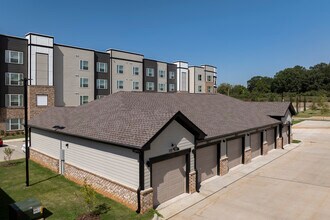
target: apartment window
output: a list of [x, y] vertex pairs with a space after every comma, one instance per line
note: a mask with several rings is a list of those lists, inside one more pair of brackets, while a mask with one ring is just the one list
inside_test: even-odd
[[19, 118], [11, 118], [13, 119], [8, 119], [6, 122], [6, 129], [7, 131], [22, 130], [23, 128], [23, 126], [24, 120]]
[[97, 62], [97, 72], [101, 72], [106, 73], [107, 71], [107, 63]]
[[174, 71], [170, 71], [169, 74], [169, 79], [174, 79], [175, 77], [175, 72]]
[[208, 86], [207, 89], [209, 93], [211, 93], [212, 87], [210, 86]]
[[6, 63], [19, 64], [23, 64], [23, 52], [13, 51], [9, 50], [5, 50], [5, 61]]
[[124, 66], [122, 65], [117, 65], [117, 73], [122, 74], [124, 73]]
[[88, 70], [88, 61], [80, 60], [80, 70]]
[[97, 79], [97, 89], [107, 89], [107, 87], [108, 81], [105, 79]]
[[149, 91], [153, 91], [154, 89], [154, 82], [147, 82], [146, 85], [146, 90]]
[[198, 74], [198, 81], [202, 81], [202, 75], [200, 74]]
[[80, 96], [80, 105], [82, 105], [88, 103], [88, 96]]
[[133, 82], [133, 90], [139, 90], [139, 82]]
[[150, 77], [154, 77], [154, 69], [152, 68], [148, 68], [146, 69], [147, 71], [147, 76]]
[[202, 86], [198, 86], [198, 92], [202, 92]]
[[158, 87], [159, 91], [165, 91], [165, 84], [161, 83], [159, 83], [159, 89]]
[[48, 100], [48, 96], [46, 95], [37, 95], [37, 106], [47, 106]]
[[118, 80], [117, 83], [117, 89], [123, 89], [124, 87], [124, 82], [120, 80]]
[[169, 84], [169, 91], [175, 91], [175, 84]]
[[88, 78], [80, 78], [80, 87], [83, 88], [88, 88]]
[[165, 76], [165, 71], [163, 70], [159, 70], [159, 76], [160, 78], [164, 78]]
[[133, 75], [139, 75], [139, 67], [133, 67]]
[[212, 81], [212, 76], [208, 75], [207, 77], [207, 81], [210, 82]]
[[23, 78], [24, 78], [22, 73], [5, 73], [5, 85], [18, 86], [22, 86], [23, 84]]
[[96, 99], [100, 99], [104, 97], [104, 95], [98, 95], [97, 94]]
[[6, 107], [22, 107], [23, 105], [23, 94], [6, 94], [5, 97], [5, 101]]

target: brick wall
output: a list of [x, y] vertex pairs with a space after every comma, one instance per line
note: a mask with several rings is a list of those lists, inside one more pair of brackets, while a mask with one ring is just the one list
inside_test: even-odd
[[20, 107], [17, 108], [13, 107], [14, 108], [0, 108], [0, 130], [6, 130], [6, 120], [12, 118], [20, 118], [24, 119], [24, 108]]
[[34, 161], [48, 168], [57, 173], [59, 172], [59, 160], [51, 157], [42, 153], [39, 152], [32, 149], [30, 149], [30, 158]]
[[252, 149], [250, 148], [246, 149], [244, 151], [244, 164], [250, 163], [252, 159]]
[[[53, 107], [55, 103], [55, 91], [53, 86], [43, 86], [37, 85], [39, 86], [29, 86], [28, 89], [28, 94], [29, 98], [28, 102], [29, 112], [29, 119], [43, 112], [49, 108], [49, 107]], [[46, 95], [48, 96], [47, 101], [47, 106], [37, 106], [37, 95]]]
[[189, 193], [193, 193], [196, 192], [196, 180], [197, 182], [196, 177], [196, 171], [193, 171], [189, 173]]
[[228, 157], [225, 157], [221, 158], [219, 162], [220, 164], [219, 163], [220, 169], [220, 174], [221, 176], [227, 174], [229, 170], [228, 163]]
[[142, 214], [149, 210], [149, 209], [153, 208], [153, 188], [148, 188], [150, 189], [143, 190], [140, 192], [141, 198], [140, 196], [141, 204], [141, 208], [140, 213]]

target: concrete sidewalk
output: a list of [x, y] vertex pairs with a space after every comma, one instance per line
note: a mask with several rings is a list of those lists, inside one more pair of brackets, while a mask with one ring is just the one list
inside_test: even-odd
[[[288, 145], [283, 149], [279, 149], [268, 152], [267, 156], [260, 156], [254, 159], [253, 159], [251, 163], [245, 165], [241, 165], [229, 171], [229, 173], [223, 176], [216, 176], [205, 181], [201, 186], [199, 193], [188, 194], [184, 194], [180, 196], [166, 202], [160, 205], [156, 210], [165, 218], [163, 219], [168, 219], [179, 213], [204, 200], [223, 189], [248, 175], [249, 174], [268, 164], [274, 160], [286, 154], [300, 145], [301, 143], [297, 144], [292, 144]], [[157, 220], [157, 217], [153, 218]]]

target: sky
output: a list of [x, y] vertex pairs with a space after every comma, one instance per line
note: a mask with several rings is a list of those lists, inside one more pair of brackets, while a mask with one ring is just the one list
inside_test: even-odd
[[88, 1], [58, 0], [54, 1], [44, 0], [40, 1], [0, 0], [0, 34], [24, 37], [26, 33], [32, 32], [55, 36], [55, 43], [64, 44], [102, 51], [111, 48], [124, 50], [144, 54], [146, 58], [170, 62], [180, 60], [187, 61], [191, 65], [211, 64], [218, 67], [218, 83], [245, 84], [254, 75], [271, 76], [282, 69], [299, 65], [309, 67], [321, 62], [330, 63], [330, 0], [152, 0]]

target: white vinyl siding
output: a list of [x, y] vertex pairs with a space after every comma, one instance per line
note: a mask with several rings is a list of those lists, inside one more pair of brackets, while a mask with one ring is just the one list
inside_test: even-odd
[[182, 91], [187, 91], [187, 73], [186, 72], [182, 72]]
[[88, 61], [82, 60], [80, 60], [80, 70], [88, 70]]
[[[56, 158], [57, 160], [59, 157], [60, 144], [62, 140], [62, 146], [65, 151], [65, 163], [72, 165], [107, 179], [112, 180], [124, 185], [137, 189], [139, 184], [139, 169], [138, 154], [133, 152], [132, 150], [114, 146], [68, 136], [64, 135], [61, 135], [32, 128], [31, 137], [31, 148], [38, 151]], [[68, 143], [68, 147], [64, 146]]]
[[6, 74], [5, 72], [5, 85], [16, 86], [23, 86], [23, 79], [24, 77], [22, 73], [11, 73], [7, 72]]
[[17, 64], [23, 64], [23, 52], [7, 50], [5, 50], [5, 61], [6, 63]]
[[105, 79], [97, 79], [97, 86], [96, 84], [97, 88], [98, 89], [107, 89], [108, 87], [108, 81]]
[[145, 74], [149, 77], [154, 77], [154, 69], [152, 68], [147, 68], [146, 70], [147, 74]]
[[5, 97], [5, 106], [8, 107], [22, 107], [24, 103], [23, 102], [23, 94], [6, 94]]
[[8, 131], [23, 130], [24, 128], [23, 124], [24, 120], [19, 118], [11, 118], [13, 119], [8, 119], [6, 122], [6, 130]]
[[97, 62], [97, 72], [99, 72], [106, 73], [108, 68], [107, 65], [107, 63]]
[[[150, 158], [162, 155], [168, 154], [172, 144], [175, 144], [181, 150], [195, 147], [194, 146], [194, 136], [187, 130], [177, 122], [174, 121], [164, 129], [160, 135], [151, 143], [150, 150], [145, 151], [145, 161], [148, 161]], [[145, 190], [150, 186], [150, 168], [145, 165]], [[194, 157], [192, 153], [190, 153], [190, 167], [192, 171], [194, 168]]]

